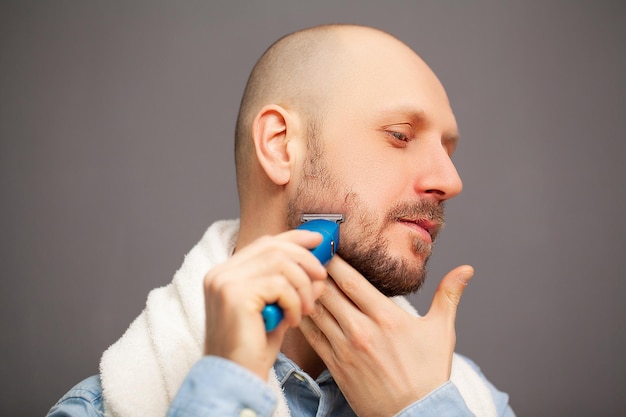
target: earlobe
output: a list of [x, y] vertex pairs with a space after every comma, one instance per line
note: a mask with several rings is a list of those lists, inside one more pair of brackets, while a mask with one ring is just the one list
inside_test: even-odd
[[291, 175], [291, 158], [288, 146], [288, 122], [289, 114], [285, 109], [277, 105], [267, 105], [262, 108], [254, 119], [252, 129], [252, 137], [255, 147], [256, 156], [261, 166], [270, 180], [277, 185], [284, 185], [289, 182]]

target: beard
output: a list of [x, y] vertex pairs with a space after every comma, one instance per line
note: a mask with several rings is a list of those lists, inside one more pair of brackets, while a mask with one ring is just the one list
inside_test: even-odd
[[[301, 215], [307, 213], [345, 213], [345, 221], [340, 227], [340, 246], [337, 253], [362, 275], [383, 294], [389, 297], [410, 294], [418, 291], [426, 280], [426, 264], [432, 251], [433, 244], [416, 236], [411, 239], [411, 249], [415, 256], [408, 258], [391, 255], [389, 248], [389, 240], [383, 235], [386, 230], [401, 219], [414, 219], [427, 220], [442, 226], [444, 219], [443, 204], [427, 200], [400, 201], [381, 216], [369, 209], [360, 197], [346, 186], [327, 169], [321, 144], [318, 138], [315, 125], [309, 125], [308, 134], [308, 150], [303, 169], [303, 177], [288, 204], [287, 216], [288, 226], [295, 229], [301, 222]], [[435, 230], [432, 236], [433, 242], [437, 234]]]

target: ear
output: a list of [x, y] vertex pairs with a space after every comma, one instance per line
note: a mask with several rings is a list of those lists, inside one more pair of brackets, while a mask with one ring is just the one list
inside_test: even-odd
[[292, 156], [288, 144], [288, 129], [290, 126], [290, 115], [283, 107], [274, 104], [264, 106], [257, 114], [252, 125], [252, 137], [255, 148], [256, 156], [261, 166], [270, 180], [277, 185], [284, 185], [288, 183], [291, 177], [291, 169], [293, 162]]

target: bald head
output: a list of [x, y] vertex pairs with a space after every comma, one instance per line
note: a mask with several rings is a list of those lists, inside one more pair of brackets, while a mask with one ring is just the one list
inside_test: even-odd
[[340, 73], [345, 69], [350, 49], [356, 44], [350, 38], [378, 36], [400, 42], [388, 34], [373, 28], [349, 25], [325, 25], [307, 29], [290, 34], [278, 40], [268, 48], [255, 65], [248, 80], [241, 102], [235, 133], [235, 152], [239, 193], [245, 193], [250, 173], [249, 167], [254, 156], [254, 148], [251, 138], [251, 128], [254, 118], [263, 106], [272, 103], [298, 113], [310, 130], [323, 120], [324, 111], [336, 88]]

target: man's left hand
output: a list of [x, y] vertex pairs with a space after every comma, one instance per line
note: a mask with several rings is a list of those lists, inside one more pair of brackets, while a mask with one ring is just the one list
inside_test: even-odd
[[360, 416], [391, 416], [423, 397], [450, 379], [452, 357], [456, 340], [454, 323], [461, 295], [473, 273], [473, 267], [466, 265], [455, 268], [444, 277], [438, 287], [428, 314], [422, 317], [415, 316], [405, 311], [377, 290], [357, 271], [337, 255], [327, 266], [329, 274], [328, 287], [319, 299], [313, 313], [303, 319], [300, 328], [307, 340], [324, 362], [356, 414]]

